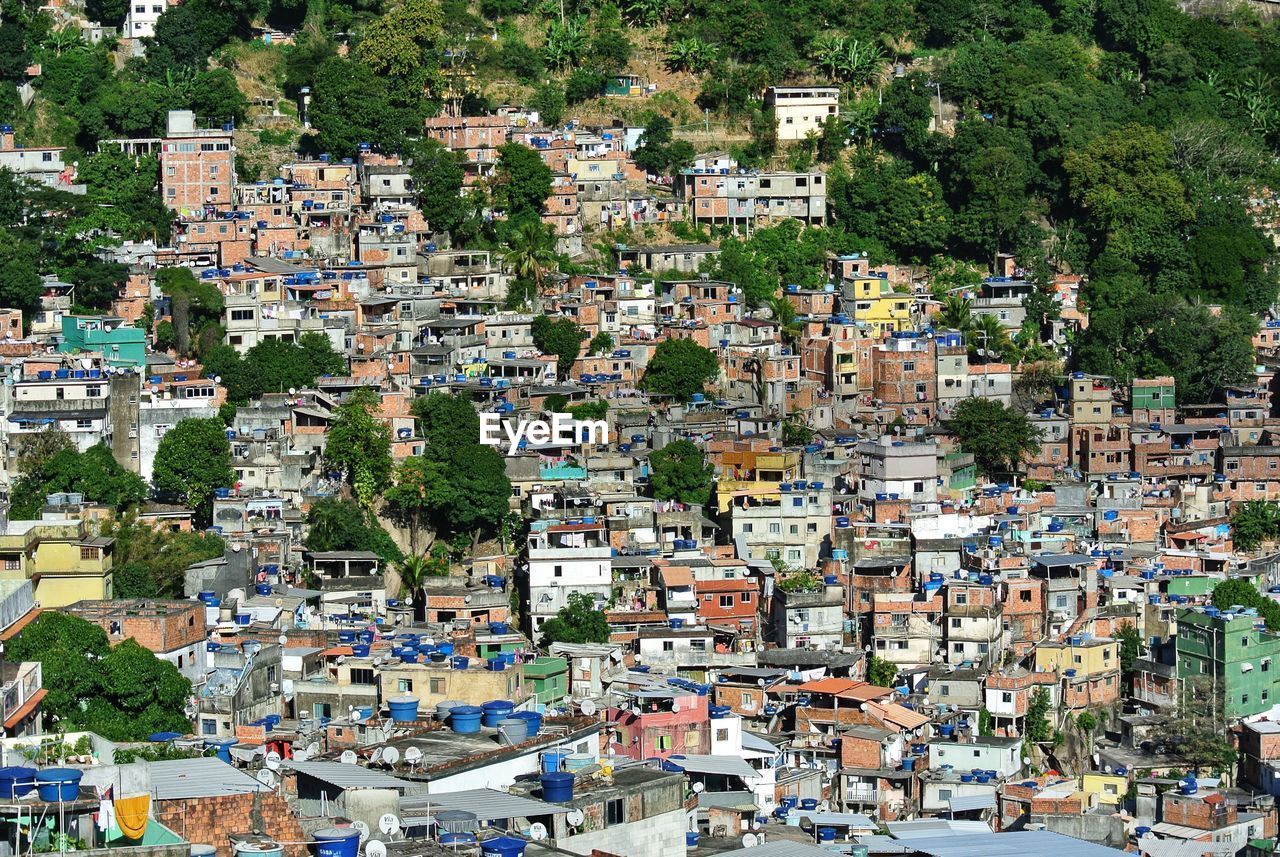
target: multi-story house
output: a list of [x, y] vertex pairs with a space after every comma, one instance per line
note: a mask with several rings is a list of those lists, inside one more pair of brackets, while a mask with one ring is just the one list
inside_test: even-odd
[[1204, 684], [1208, 692], [1222, 700], [1224, 716], [1232, 720], [1266, 712], [1280, 700], [1277, 694], [1276, 679], [1280, 674], [1280, 636], [1259, 629], [1257, 617], [1245, 612], [1222, 612], [1212, 606], [1179, 611], [1175, 642], [1178, 677], [1185, 683], [1193, 681]]
[[751, 172], [730, 170], [705, 170], [697, 168], [685, 170], [676, 175], [674, 189], [676, 197], [688, 206], [688, 219], [698, 225], [725, 225], [736, 230], [751, 227], [761, 220], [792, 218], [813, 225], [820, 225], [826, 222], [826, 175], [819, 172]]
[[1068, 635], [1064, 642], [1044, 641], [1035, 647], [1035, 665], [1038, 672], [1052, 672], [1057, 675], [1059, 687], [1059, 705], [1068, 710], [1110, 705], [1120, 697], [1120, 677], [1119, 646], [1115, 640], [1082, 634]]
[[236, 183], [234, 138], [230, 127], [219, 130], [197, 128], [194, 112], [186, 110], [175, 110], [168, 113], [165, 136], [160, 145], [160, 185], [162, 199], [166, 206], [180, 213], [200, 214], [210, 210], [222, 211], [230, 209], [234, 201], [233, 193]]
[[536, 636], [543, 623], [554, 616], [567, 605], [570, 594], [582, 594], [591, 597], [599, 610], [608, 603], [612, 593], [611, 550], [602, 521], [584, 519], [576, 523], [535, 522], [529, 537], [529, 557], [527, 578], [529, 634]]
[[773, 592], [771, 615], [773, 626], [773, 641], [781, 648], [828, 648], [842, 645], [844, 637], [844, 588], [837, 583], [820, 583], [814, 586], [790, 591], [785, 583], [778, 583]]
[[840, 88], [833, 86], [774, 86], [765, 91], [765, 105], [774, 111], [777, 125], [776, 132], [779, 140], [788, 141], [804, 140], [809, 133], [820, 133], [828, 118], [838, 116]]

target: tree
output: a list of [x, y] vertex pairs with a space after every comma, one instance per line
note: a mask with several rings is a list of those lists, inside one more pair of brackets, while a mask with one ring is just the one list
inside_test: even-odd
[[1032, 693], [1025, 721], [1025, 728], [1024, 733], [1027, 740], [1034, 743], [1046, 742], [1052, 739], [1054, 731], [1053, 725], [1049, 718], [1052, 705], [1048, 691], [1042, 687], [1037, 687]]
[[161, 499], [185, 504], [193, 510], [196, 525], [201, 528], [209, 527], [212, 517], [212, 502], [215, 488], [234, 486], [235, 476], [231, 466], [231, 450], [222, 421], [215, 418], [181, 420], [161, 438], [154, 461], [152, 482], [156, 495]]
[[354, 156], [361, 142], [377, 143], [385, 150], [397, 150], [403, 138], [403, 124], [398, 110], [392, 105], [386, 79], [376, 74], [366, 65], [335, 56], [327, 60], [316, 70], [313, 96], [309, 116], [316, 133], [313, 146], [317, 151], [335, 153], [341, 156]]
[[167, 71], [201, 71], [212, 54], [230, 39], [236, 28], [237, 16], [215, 0], [191, 0], [178, 6], [168, 7], [156, 22], [155, 33], [146, 49], [146, 71], [151, 79], [163, 80]]
[[584, 331], [569, 318], [560, 318], [552, 319], [544, 315], [536, 316], [531, 325], [531, 333], [534, 344], [543, 353], [556, 355], [557, 376], [562, 379], [567, 377], [581, 351]]
[[668, 339], [659, 343], [648, 363], [640, 385], [644, 391], [670, 396], [681, 402], [687, 402], [696, 393], [703, 392], [708, 384], [719, 376], [720, 367], [716, 354], [689, 339]]
[[563, 120], [567, 104], [564, 88], [553, 83], [549, 82], [539, 86], [535, 91], [529, 102], [530, 107], [538, 111], [541, 123], [545, 126], [551, 128], [557, 128]]
[[156, 275], [157, 283], [162, 292], [171, 297], [171, 309], [176, 347], [179, 355], [191, 354], [191, 335], [200, 320], [219, 320], [223, 309], [223, 296], [216, 286], [206, 281], [197, 280], [190, 268], [180, 267], [162, 268]]
[[868, 665], [867, 672], [868, 681], [873, 685], [881, 687], [893, 687], [899, 672], [897, 665], [890, 661], [871, 655]]
[[437, 459], [446, 460], [461, 448], [478, 442], [480, 434], [479, 415], [466, 394], [451, 394], [439, 391], [434, 391], [426, 396], [414, 399], [410, 410], [418, 421], [418, 431], [424, 439], [427, 453]]
[[229, 401], [243, 403], [258, 398], [268, 392], [280, 392], [311, 387], [321, 375], [338, 375], [346, 372], [346, 359], [334, 350], [331, 342], [325, 335], [315, 332], [306, 332], [294, 343], [275, 338], [264, 339], [249, 349], [243, 357], [232, 346], [216, 345], [205, 352], [202, 358], [206, 374], [222, 378], [221, 383], [227, 388]]
[[593, 599], [584, 593], [571, 593], [568, 598], [566, 606], [559, 611], [555, 617], [546, 621], [541, 628], [542, 637], [541, 644], [545, 647], [554, 642], [581, 644], [586, 643], [608, 643], [610, 633], [609, 626], [604, 613], [596, 609]]
[[74, 450], [74, 443], [66, 431], [55, 425], [42, 431], [24, 434], [19, 437], [17, 445], [18, 449], [17, 462], [18, 472], [23, 475], [38, 473], [47, 462], [65, 450]]
[[13, 661], [39, 661], [42, 665], [45, 696], [41, 711], [51, 727], [55, 720], [59, 730], [89, 730], [115, 741], [139, 741], [157, 731], [189, 732], [191, 725], [184, 712], [191, 690], [190, 682], [171, 664], [160, 659], [131, 639], [110, 648], [104, 630], [82, 619], [54, 612], [42, 613], [7, 644], [6, 653]]
[[506, 475], [504, 459], [494, 448], [476, 443], [460, 448], [449, 461], [449, 472], [455, 501], [442, 510], [442, 529], [451, 534], [471, 533], [475, 545], [483, 532], [494, 532], [508, 512], [511, 495], [511, 483]]
[[946, 427], [955, 435], [963, 449], [973, 455], [979, 471], [990, 476], [1016, 471], [1021, 466], [1022, 458], [1039, 450], [1039, 430], [1032, 426], [1026, 415], [1012, 410], [995, 400], [971, 397], [958, 403]]
[[605, 331], [601, 331], [594, 336], [589, 343], [588, 350], [588, 354], [604, 355], [610, 352], [614, 349], [615, 343], [612, 336]]
[[971, 301], [958, 295], [947, 295], [942, 299], [942, 304], [933, 320], [934, 326], [942, 329], [959, 331], [966, 334], [974, 327], [974, 320]]
[[517, 224], [507, 235], [508, 250], [502, 259], [517, 281], [531, 283], [535, 303], [540, 303], [546, 272], [554, 260], [550, 229], [538, 219], [526, 219]]
[[1274, 539], [1280, 535], [1280, 505], [1273, 502], [1253, 500], [1243, 502], [1233, 510], [1231, 518], [1233, 541], [1236, 550], [1251, 551], [1256, 549], [1265, 541]]
[[731, 236], [722, 241], [719, 253], [712, 264], [711, 276], [733, 283], [742, 290], [746, 304], [753, 308], [767, 304], [777, 291], [779, 284], [778, 279], [765, 270], [763, 263], [747, 244]]
[[308, 550], [321, 552], [340, 550], [370, 551], [376, 554], [385, 562], [395, 562], [403, 558], [402, 552], [374, 516], [354, 501], [335, 497], [327, 497], [316, 502], [308, 512], [305, 544]]
[[368, 388], [353, 392], [337, 410], [335, 420], [326, 434], [324, 458], [327, 465], [341, 472], [362, 506], [371, 510], [375, 499], [386, 487], [391, 475], [390, 428], [383, 422], [375, 418], [374, 414], [379, 404], [378, 393]]
[[112, 518], [102, 530], [102, 535], [114, 539], [114, 593], [117, 598], [184, 598], [185, 571], [192, 564], [223, 556], [226, 548], [224, 540], [214, 532], [171, 532], [139, 521], [132, 512]]
[[1119, 654], [1122, 679], [1131, 685], [1135, 662], [1141, 654], [1142, 636], [1132, 622], [1125, 621], [1116, 632], [1116, 637], [1119, 642]]
[[1232, 772], [1238, 757], [1228, 730], [1224, 709], [1224, 694], [1213, 678], [1206, 676], [1190, 676], [1180, 681], [1178, 701], [1173, 715], [1164, 732], [1165, 750], [1184, 758], [1194, 770], [1210, 772]]
[[412, 600], [415, 621], [424, 621], [426, 616], [424, 589], [429, 578], [445, 576], [448, 572], [448, 563], [446, 558], [442, 564], [440, 555], [434, 553], [430, 555], [415, 555], [406, 557], [395, 565], [395, 569], [400, 580], [401, 594], [409, 596]]
[[115, 459], [106, 444], [98, 443], [81, 454], [72, 447], [66, 447], [26, 471], [15, 483], [10, 514], [15, 519], [37, 519], [48, 495], [52, 493], [74, 492], [83, 494], [87, 500], [120, 510], [142, 502], [147, 496], [147, 484], [136, 474], [125, 470]]
[[414, 144], [411, 150], [412, 164], [410, 170], [417, 194], [419, 208], [433, 231], [455, 235], [471, 215], [468, 199], [463, 195], [465, 157], [460, 153], [451, 152], [436, 140], [428, 138]]
[[552, 176], [551, 171], [539, 154], [529, 147], [513, 142], [501, 146], [498, 150], [499, 155], [493, 178], [493, 193], [496, 207], [504, 210], [509, 221], [516, 222], [539, 218], [544, 203], [552, 191]]
[[431, 524], [432, 515], [439, 509], [446, 507], [453, 501], [454, 497], [444, 461], [434, 456], [412, 456], [396, 467], [392, 485], [384, 492], [385, 507], [391, 518], [409, 530], [410, 547], [415, 550], [419, 549], [421, 532]]
[[649, 455], [651, 492], [656, 500], [671, 500], [694, 505], [707, 505], [710, 501], [714, 486], [714, 470], [706, 460], [703, 451], [691, 441], [678, 439]]
[[1262, 595], [1254, 585], [1244, 579], [1232, 579], [1216, 584], [1212, 594], [1213, 605], [1224, 611], [1239, 607], [1254, 608], [1265, 621], [1268, 629], [1273, 632], [1280, 632], [1280, 603]]

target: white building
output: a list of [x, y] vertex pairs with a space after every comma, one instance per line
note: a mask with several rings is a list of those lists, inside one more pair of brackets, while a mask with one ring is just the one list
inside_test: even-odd
[[166, 8], [165, 0], [134, 0], [130, 3], [121, 34], [124, 38], [137, 39], [154, 37], [156, 24]]
[[839, 88], [834, 86], [784, 86], [770, 88], [766, 93], [766, 106], [774, 110], [776, 118], [778, 139], [784, 141], [804, 140], [810, 131], [820, 132], [823, 124], [830, 117], [837, 116], [839, 109]]
[[594, 521], [590, 523], [551, 523], [532, 532], [529, 537], [529, 568], [528, 572], [530, 631], [535, 635], [546, 620], [553, 617], [568, 604], [570, 595], [579, 593], [591, 596], [599, 610], [610, 600], [612, 584], [611, 552], [602, 524]]

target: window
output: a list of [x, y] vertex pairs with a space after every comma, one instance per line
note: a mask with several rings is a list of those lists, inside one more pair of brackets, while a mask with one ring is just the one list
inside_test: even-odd
[[694, 639], [690, 641], [690, 647], [691, 651], [704, 652], [707, 650], [705, 639]]
[[949, 801], [952, 796], [952, 789], [939, 789], [938, 791], [939, 801]]
[[665, 640], [662, 644], [663, 652], [670, 652], [674, 651], [674, 641], [669, 640]]
[[606, 812], [606, 825], [616, 825], [624, 823], [624, 802], [621, 798], [607, 801], [605, 806]]
[[743, 523], [741, 532], [746, 533], [753, 533], [753, 525], [750, 523]]
[[729, 729], [716, 729], [716, 742], [724, 742], [728, 741], [729, 737]]
[[1249, 703], [1249, 695], [1246, 693], [1241, 695], [1241, 704], [1244, 705]]
[[251, 309], [236, 309], [231, 311], [230, 316], [231, 320], [236, 321], [251, 321], [254, 317], [254, 311]]
[[445, 680], [441, 677], [434, 677], [430, 679], [429, 688], [431, 694], [441, 694], [445, 693]]
[[660, 750], [668, 750], [672, 748], [672, 736], [667, 735], [663, 736], [657, 736], [655, 739], [655, 749]]
[[9, 571], [21, 570], [21, 561], [19, 557], [6, 557], [4, 561], [5, 569]]
[[76, 429], [90, 429], [92, 426], [92, 420], [88, 419], [76, 419]]
[[397, 683], [397, 689], [399, 693], [411, 693], [413, 690], [413, 680], [409, 679], [399, 679]]
[[774, 522], [769, 524], [769, 534], [780, 534], [781, 530], [781, 526], [780, 523]]
[[732, 595], [721, 595], [719, 598], [719, 606], [722, 608], [731, 608], [734, 604]]
[[376, 684], [377, 680], [374, 670], [370, 668], [353, 668], [350, 672], [350, 678], [351, 684], [370, 685]]
[[101, 397], [101, 386], [86, 386], [86, 395], [89, 397]]
[[954, 630], [960, 629], [962, 622], [960, 618], [952, 618], [950, 621], [950, 627]]
[[903, 366], [903, 372], [910, 372], [915, 370], [915, 361], [904, 361]]
[[205, 718], [201, 720], [201, 734], [203, 735], [216, 736], [218, 731], [216, 720], [211, 718]]
[[1012, 692], [1002, 692], [1002, 702], [1007, 704], [1012, 702]]
[[1261, 660], [1261, 672], [1268, 672], [1270, 667], [1271, 662], [1271, 658], [1265, 658]]
[[95, 546], [90, 546], [82, 545], [80, 549], [80, 560], [94, 560], [98, 558], [98, 548]]
[[748, 592], [743, 592], [739, 594], [740, 602], [746, 604], [751, 603], [752, 599], [752, 594]]
[[1032, 600], [1031, 596], [1032, 594], [1030, 590], [1023, 590], [1019, 592], [1019, 601], [1023, 603], [1028, 603]]
[[967, 604], [967, 593], [961, 592], [957, 592], [954, 597], [954, 604], [958, 606], [963, 606]]
[[555, 565], [553, 568], [553, 575], [558, 578], [563, 576], [563, 570], [561, 565]]

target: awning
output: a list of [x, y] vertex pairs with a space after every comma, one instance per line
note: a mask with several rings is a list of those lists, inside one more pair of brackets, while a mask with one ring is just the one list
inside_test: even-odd
[[668, 762], [681, 768], [687, 772], [716, 775], [736, 776], [746, 779], [756, 779], [762, 776], [760, 772], [753, 768], [739, 757], [729, 756], [695, 754], [691, 755], [669, 757]]
[[568, 813], [571, 808], [547, 803], [491, 789], [477, 789], [439, 794], [403, 796], [400, 801], [400, 814], [404, 816], [425, 815], [430, 812], [449, 810], [460, 810], [474, 813], [479, 821], [488, 821], [535, 817]]
[[661, 569], [661, 575], [664, 586], [669, 587], [692, 587], [694, 582], [691, 568], [683, 566], [666, 566]]
[[997, 804], [993, 793], [959, 796], [954, 797], [949, 800], [949, 808], [951, 812], [962, 812], [995, 808]]

